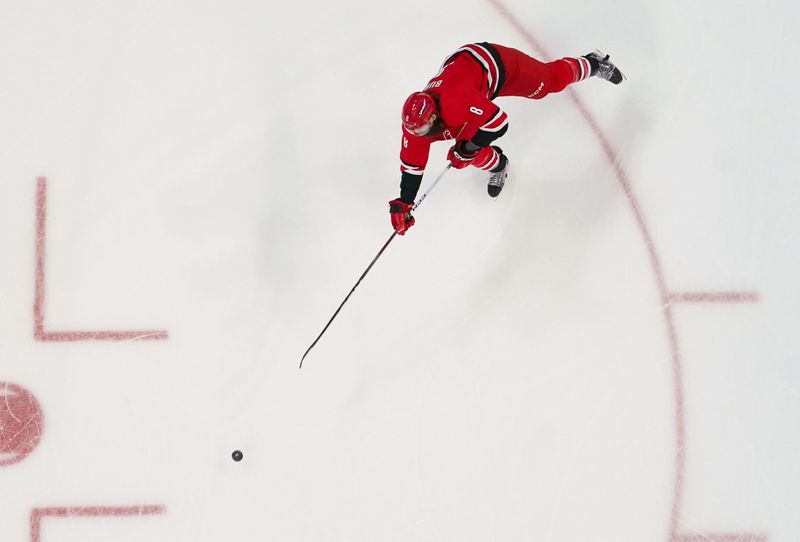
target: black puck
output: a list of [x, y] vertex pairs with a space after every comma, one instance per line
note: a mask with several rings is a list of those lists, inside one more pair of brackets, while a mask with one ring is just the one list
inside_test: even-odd
[[237, 450], [236, 450], [232, 453], [232, 457], [234, 461], [241, 461], [243, 458], [243, 454], [241, 451]]

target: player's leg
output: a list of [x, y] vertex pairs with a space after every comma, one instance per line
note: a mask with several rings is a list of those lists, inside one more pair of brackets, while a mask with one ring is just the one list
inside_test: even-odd
[[579, 57], [567, 57], [551, 62], [542, 62], [516, 49], [493, 44], [500, 56], [505, 69], [506, 81], [498, 96], [518, 96], [534, 99], [540, 99], [550, 94], [562, 91], [569, 85], [596, 75], [617, 84], [623, 79], [621, 72], [604, 56], [594, 53]]

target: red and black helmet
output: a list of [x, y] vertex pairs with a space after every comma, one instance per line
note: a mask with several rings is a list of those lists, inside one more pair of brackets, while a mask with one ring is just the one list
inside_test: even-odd
[[424, 135], [429, 132], [437, 118], [437, 113], [436, 104], [432, 96], [423, 92], [415, 92], [408, 97], [403, 106], [402, 113], [402, 118], [403, 126], [410, 132], [417, 135]]

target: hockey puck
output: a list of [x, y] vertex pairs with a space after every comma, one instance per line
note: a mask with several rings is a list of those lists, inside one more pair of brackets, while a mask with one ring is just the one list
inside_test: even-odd
[[243, 454], [240, 450], [236, 450], [232, 453], [232, 457], [234, 461], [241, 461], [243, 458]]

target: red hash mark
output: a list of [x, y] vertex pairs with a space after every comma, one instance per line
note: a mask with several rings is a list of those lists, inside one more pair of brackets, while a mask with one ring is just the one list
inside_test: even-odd
[[731, 292], [688, 292], [672, 293], [667, 301], [669, 303], [758, 303], [760, 299], [758, 292], [739, 292], [733, 291]]
[[42, 520], [47, 517], [130, 517], [137, 516], [156, 515], [165, 513], [166, 507], [162, 505], [150, 505], [148, 506], [110, 507], [64, 507], [34, 508], [31, 512], [30, 518], [31, 530], [31, 542], [41, 542], [41, 528]]
[[761, 533], [696, 533], [694, 534], [682, 534], [677, 536], [672, 542], [767, 542], [767, 537]]
[[41, 176], [37, 181], [36, 206], [36, 244], [35, 248], [36, 256], [34, 315], [34, 340], [45, 342], [71, 342], [91, 340], [106, 341], [162, 340], [169, 338], [167, 332], [162, 330], [99, 331], [68, 331], [54, 332], [46, 330], [44, 321], [45, 291], [46, 233], [47, 195], [47, 179]]

